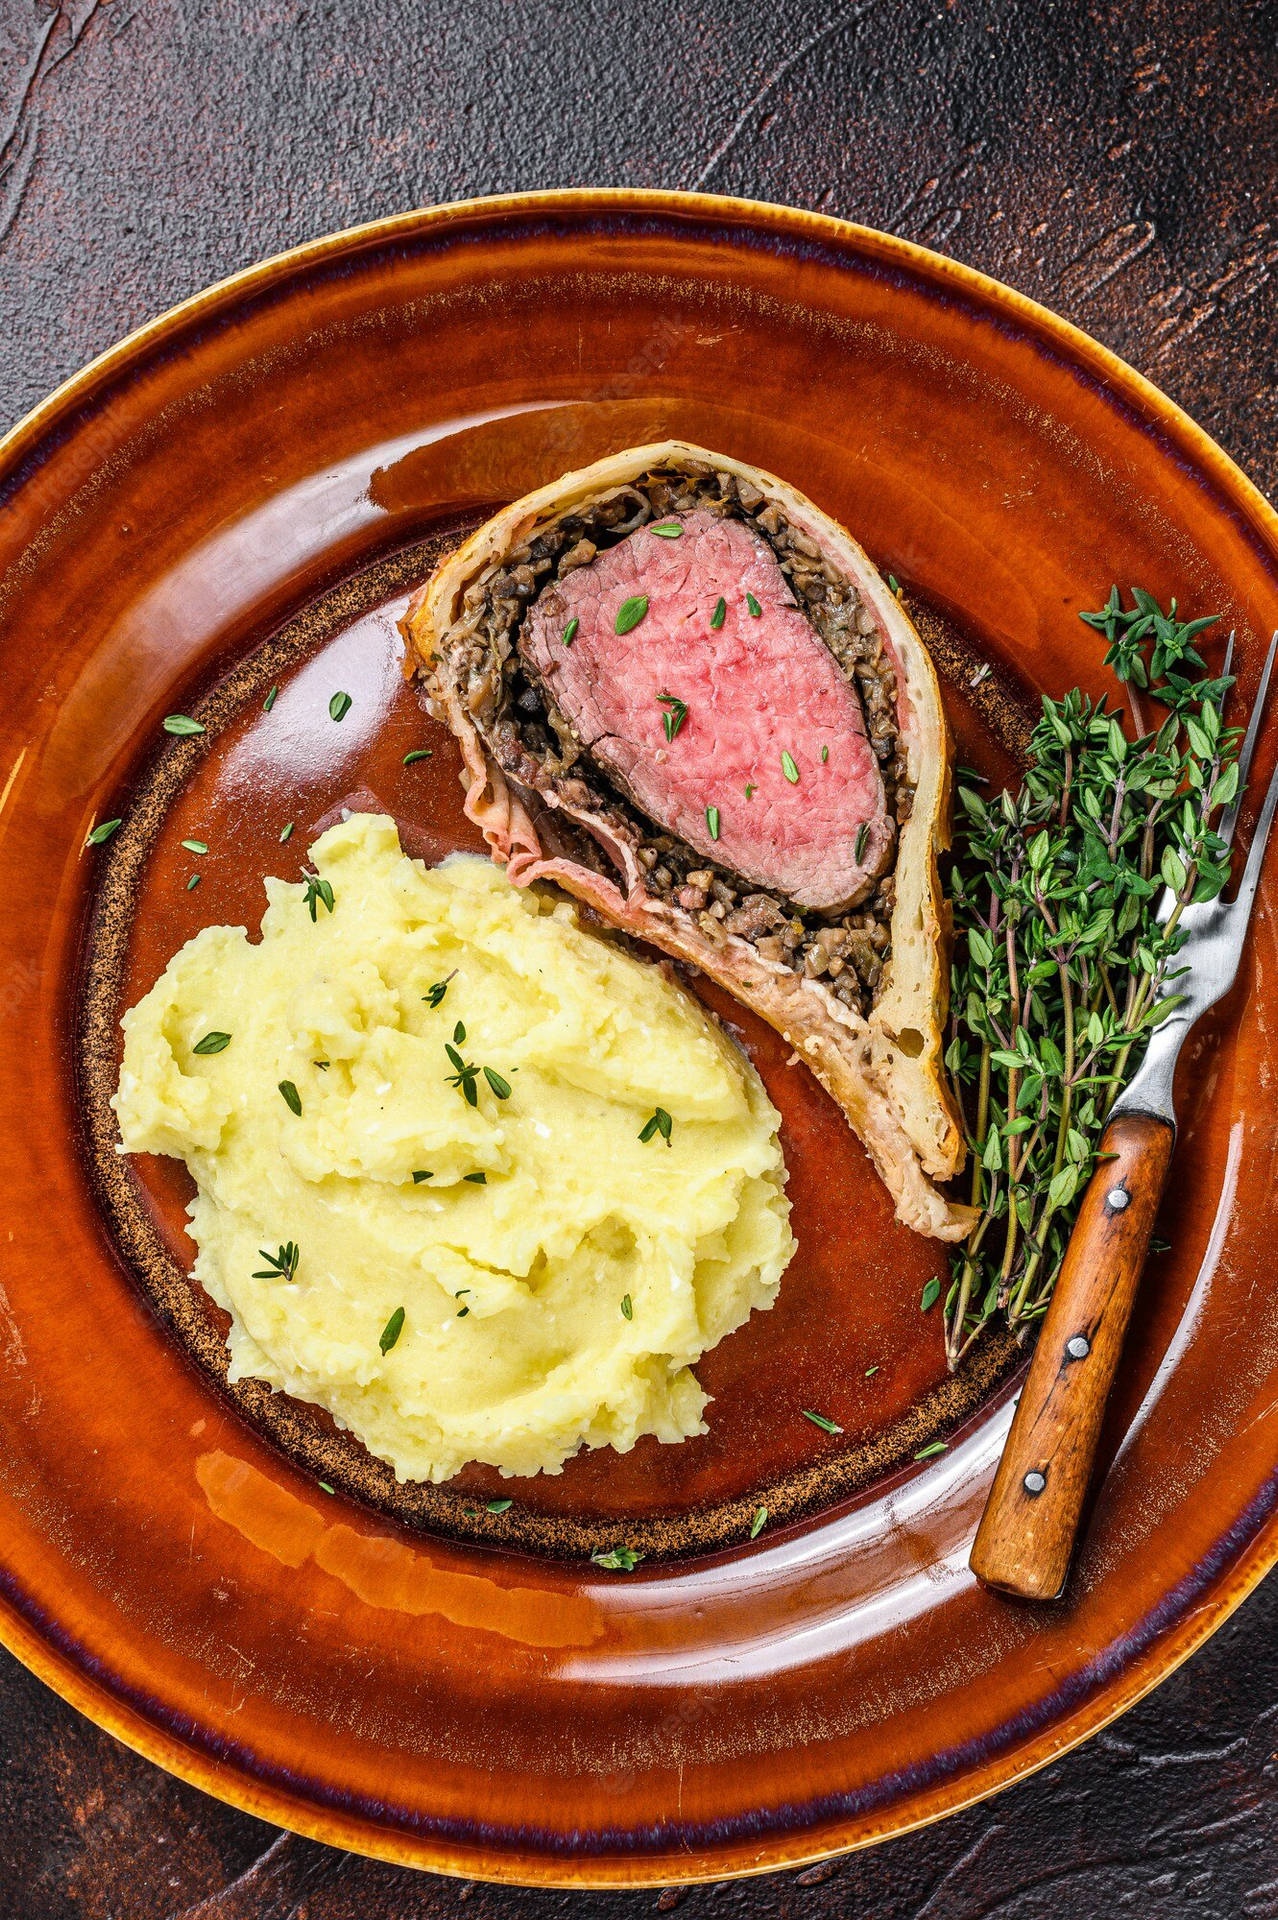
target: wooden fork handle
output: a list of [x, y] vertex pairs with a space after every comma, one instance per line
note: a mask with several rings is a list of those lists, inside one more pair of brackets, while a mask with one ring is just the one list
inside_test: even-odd
[[1108, 1123], [1099, 1152], [1115, 1156], [1101, 1163], [1087, 1188], [1021, 1394], [1001, 1461], [970, 1556], [971, 1571], [987, 1586], [1027, 1599], [1054, 1599], [1064, 1588], [1093, 1465], [1101, 1425], [1172, 1153], [1175, 1131], [1166, 1121], [1145, 1115], [1122, 1115]]

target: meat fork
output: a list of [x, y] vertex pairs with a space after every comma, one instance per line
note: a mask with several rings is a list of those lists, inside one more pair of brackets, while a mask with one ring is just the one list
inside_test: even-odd
[[[1104, 1414], [1175, 1142], [1173, 1076], [1183, 1039], [1201, 1015], [1226, 994], [1235, 982], [1278, 798], [1278, 769], [1266, 794], [1236, 896], [1182, 908], [1180, 925], [1187, 929], [1172, 990], [1185, 998], [1153, 1031], [1142, 1063], [1111, 1109], [1099, 1149], [1102, 1159], [1084, 1195], [970, 1558], [971, 1570], [989, 1587], [1023, 1598], [1052, 1600], [1064, 1590]], [[1215, 828], [1227, 845], [1232, 843], [1278, 647], [1274, 633], [1240, 753], [1238, 793]], [[1156, 913], [1160, 923], [1172, 912], [1176, 897], [1165, 888]], [[1231, 671], [1233, 635], [1222, 671]]]

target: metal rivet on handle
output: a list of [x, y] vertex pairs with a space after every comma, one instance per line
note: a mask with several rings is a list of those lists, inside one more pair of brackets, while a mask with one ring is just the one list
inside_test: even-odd
[[1023, 1480], [1024, 1490], [1033, 1497], [1037, 1497], [1045, 1490], [1047, 1482], [1046, 1474], [1039, 1470], [1033, 1469], [1026, 1473]]
[[1071, 1360], [1077, 1361], [1086, 1358], [1090, 1352], [1090, 1343], [1087, 1337], [1081, 1333], [1073, 1335], [1066, 1343], [1066, 1353]]
[[1106, 1196], [1106, 1201], [1110, 1210], [1117, 1212], [1124, 1210], [1130, 1202], [1130, 1193], [1120, 1185], [1111, 1189]]

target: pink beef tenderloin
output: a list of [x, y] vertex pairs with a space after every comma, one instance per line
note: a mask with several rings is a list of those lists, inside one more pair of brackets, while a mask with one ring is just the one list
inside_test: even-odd
[[[734, 874], [816, 912], [836, 913], [862, 900], [891, 859], [895, 832], [857, 694], [799, 607], [771, 548], [745, 524], [698, 509], [654, 524], [682, 529], [677, 539], [642, 528], [550, 588], [532, 607], [518, 643], [592, 753], [653, 820]], [[647, 613], [629, 632], [617, 634], [617, 617], [625, 601], [647, 596]], [[687, 712], [672, 741], [665, 738], [663, 693], [686, 703]], [[727, 604], [722, 626], [710, 624], [719, 598]], [[798, 781], [788, 778], [783, 755], [789, 754]], [[562, 637], [574, 619], [578, 624], [570, 645]]]

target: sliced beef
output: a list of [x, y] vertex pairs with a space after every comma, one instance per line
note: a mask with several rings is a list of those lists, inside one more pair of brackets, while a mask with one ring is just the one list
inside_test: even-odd
[[[697, 508], [642, 527], [550, 584], [530, 608], [519, 630], [518, 649], [594, 759], [648, 817], [710, 861], [811, 911], [838, 913], [863, 899], [893, 857], [895, 827], [857, 693], [800, 606], [771, 546], [745, 522]], [[642, 598], [647, 609], [629, 630], [622, 609]]]

